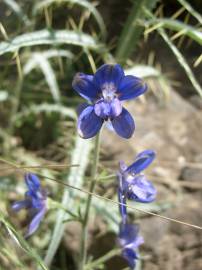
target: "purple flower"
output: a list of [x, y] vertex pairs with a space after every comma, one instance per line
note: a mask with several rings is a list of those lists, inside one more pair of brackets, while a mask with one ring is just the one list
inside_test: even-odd
[[[155, 157], [155, 154], [153, 150], [145, 150], [136, 156], [134, 163], [128, 167], [126, 166], [124, 162], [120, 162], [120, 172], [118, 173], [119, 185], [119, 191], [123, 194], [118, 196], [120, 196], [124, 197], [124, 196], [130, 199], [134, 200], [138, 202], [148, 203], [154, 201], [156, 197], [156, 190], [152, 183], [148, 180], [142, 172], [142, 171], [148, 167]], [[121, 215], [123, 216], [122, 212]]]
[[122, 106], [122, 101], [132, 99], [137, 97], [144, 93], [147, 89], [147, 87], [140, 78], [130, 75], [125, 76], [124, 72], [120, 65], [117, 64], [113, 65], [105, 64], [100, 67], [94, 75], [89, 75], [81, 73], [77, 73], [74, 78], [72, 85], [75, 90], [84, 98], [92, 104], [90, 105], [86, 103], [79, 109], [78, 130], [80, 136], [86, 139], [93, 137], [98, 133], [105, 121], [110, 121], [114, 130], [115, 130], [118, 135], [124, 138], [130, 138], [133, 134], [135, 128], [135, 124], [133, 119], [129, 112], [124, 108]]
[[120, 226], [118, 240], [120, 247], [121, 245], [122, 251], [122, 255], [127, 261], [131, 269], [135, 269], [134, 268], [136, 264], [136, 260], [138, 259], [138, 255], [137, 250], [138, 248], [144, 241], [142, 236], [139, 236], [139, 228], [137, 224], [135, 224], [121, 223]]
[[12, 209], [17, 212], [24, 208], [28, 210], [32, 217], [32, 219], [28, 229], [28, 234], [27, 232], [26, 237], [31, 235], [32, 234], [37, 230], [40, 223], [44, 216], [47, 209], [46, 207], [46, 203], [47, 195], [45, 190], [41, 188], [40, 180], [39, 179], [36, 175], [29, 173], [25, 175], [25, 180], [28, 190], [25, 194], [25, 199], [20, 201], [15, 202], [12, 206]]

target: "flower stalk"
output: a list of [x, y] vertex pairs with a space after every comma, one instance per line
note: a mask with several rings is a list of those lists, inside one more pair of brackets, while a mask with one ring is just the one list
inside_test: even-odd
[[[79, 266], [79, 270], [83, 270], [85, 266], [87, 254], [87, 244], [88, 226], [88, 222], [89, 218], [90, 210], [92, 199], [92, 194], [89, 194], [87, 200], [86, 207], [82, 224], [82, 232], [80, 250], [80, 255]], [[97, 171], [99, 160], [100, 140], [100, 131], [95, 138], [94, 157], [93, 156], [94, 163], [92, 169], [91, 175], [92, 179], [90, 185], [89, 192], [92, 193], [93, 193], [95, 188], [97, 177]]]

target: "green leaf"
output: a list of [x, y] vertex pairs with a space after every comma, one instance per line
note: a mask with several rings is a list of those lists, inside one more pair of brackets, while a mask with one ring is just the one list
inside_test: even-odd
[[34, 114], [38, 114], [42, 112], [53, 113], [58, 113], [66, 117], [70, 117], [72, 119], [76, 120], [76, 114], [74, 110], [61, 105], [55, 104], [48, 104], [44, 103], [40, 105], [32, 105], [18, 113], [13, 117], [12, 121], [16, 122], [16, 121], [28, 116], [32, 113]]
[[140, 1], [133, 1], [133, 5], [130, 12], [127, 20], [124, 25], [121, 35], [119, 39], [117, 48], [116, 53], [116, 57], [117, 61], [124, 63], [126, 62], [127, 58], [129, 58], [131, 54], [134, 50], [137, 45], [138, 42], [143, 31], [143, 27], [139, 25], [139, 20], [144, 18], [144, 13], [143, 8], [146, 7], [150, 10], [152, 10], [155, 6], [158, 1], [159, 0], [142, 0]]
[[23, 71], [24, 75], [26, 75], [31, 72], [31, 71], [35, 66], [39, 66], [41, 69], [43, 73], [47, 83], [50, 89], [52, 96], [56, 103], [60, 103], [61, 99], [59, 87], [57, 81], [54, 70], [52, 68], [49, 62], [46, 58], [42, 53], [33, 53], [31, 57], [27, 63], [24, 67]]
[[87, 34], [80, 32], [71, 31], [65, 30], [57, 30], [53, 31], [47, 30], [42, 30], [38, 31], [24, 34], [21, 35], [16, 37], [9, 41], [4, 41], [0, 43], [0, 55], [10, 52], [14, 52], [20, 49], [20, 48], [39, 45], [44, 45], [51, 44], [49, 45], [64, 44], [75, 45], [94, 50], [100, 51], [104, 50], [102, 45], [97, 43], [97, 42], [94, 38]]
[[201, 14], [196, 11], [191, 5], [191, 4], [184, 0], [177, 0], [190, 14], [198, 20], [201, 25], [202, 23], [202, 18]]
[[182, 31], [183, 35], [187, 35], [189, 37], [194, 40], [201, 45], [202, 45], [202, 32], [193, 27], [192, 26], [185, 23], [181, 22], [177, 20], [166, 18], [162, 18], [164, 19], [152, 19], [145, 22], [144, 21], [144, 26], [148, 27], [152, 25], [154, 26], [154, 29], [163, 28], [167, 28], [176, 31]]
[[20, 234], [16, 230], [11, 224], [4, 216], [2, 212], [0, 212], [0, 220], [7, 230], [10, 236], [14, 241], [17, 245], [19, 247], [31, 257], [43, 270], [48, 270], [37, 253], [33, 250]]
[[202, 98], [202, 89], [200, 85], [195, 77], [195, 76], [188, 64], [184, 57], [178, 49], [172, 42], [169, 38], [168, 36], [163, 29], [159, 29], [159, 32], [162, 37], [172, 51], [176, 57], [176, 58], [181, 66], [184, 70], [192, 84], [195, 89]]
[[93, 4], [86, 0], [44, 0], [36, 4], [33, 10], [33, 14], [36, 15], [37, 12], [42, 9], [51, 5], [55, 3], [58, 4], [67, 3], [71, 4], [75, 4], [85, 8], [93, 15], [99, 26], [101, 31], [101, 33], [104, 39], [106, 38], [106, 29], [105, 24], [102, 18], [102, 17], [98, 11], [94, 6]]
[[[195, 89], [202, 98], [202, 89], [200, 85], [196, 79], [193, 73], [186, 60], [179, 50], [178, 49], [170, 39], [163, 28], [160, 27], [156, 29], [171, 50], [175, 56], [177, 60], [181, 66], [184, 70], [192, 84]], [[155, 17], [149, 10], [145, 9], [145, 14], [151, 19], [156, 19]]]
[[[90, 157], [90, 153], [92, 149], [92, 140], [84, 140], [77, 135], [74, 149], [72, 153], [71, 160], [71, 164], [79, 164], [79, 167], [71, 167], [69, 174], [66, 180], [69, 185], [73, 185], [79, 188], [83, 187], [84, 175], [87, 167], [89, 163]], [[56, 221], [51, 241], [49, 245], [45, 260], [46, 265], [50, 265], [59, 245], [63, 235], [65, 229], [65, 225], [63, 221], [69, 218], [69, 215], [62, 210], [59, 210], [57, 214]], [[76, 190], [70, 189], [70, 188], [64, 190], [63, 196], [61, 204], [65, 207], [67, 207], [70, 209], [74, 209], [75, 204], [74, 202], [74, 198]]]
[[132, 67], [125, 70], [125, 74], [128, 75], [132, 75], [137, 76], [142, 78], [153, 77], [158, 77], [162, 75], [160, 71], [154, 67], [153, 66], [145, 65], [136, 65]]
[[46, 57], [44, 58], [49, 59], [53, 57], [64, 57], [71, 60], [74, 58], [74, 54], [71, 51], [59, 49], [49, 49], [51, 50], [47, 50], [43, 52], [41, 52], [39, 53], [43, 55], [43, 57]]

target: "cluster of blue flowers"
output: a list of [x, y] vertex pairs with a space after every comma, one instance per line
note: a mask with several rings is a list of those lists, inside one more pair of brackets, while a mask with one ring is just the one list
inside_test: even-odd
[[137, 155], [133, 164], [127, 167], [123, 161], [120, 162], [120, 169], [118, 175], [118, 183], [119, 181], [118, 189], [119, 211], [120, 211], [121, 219], [119, 235], [119, 243], [122, 249], [122, 256], [127, 260], [130, 267], [134, 269], [138, 255], [137, 250], [139, 246], [144, 242], [142, 237], [139, 234], [139, 228], [137, 224], [132, 224], [128, 223], [127, 210], [126, 204], [128, 199], [143, 203], [149, 203], [155, 200], [156, 196], [156, 190], [153, 185], [146, 177], [142, 172], [145, 169], [149, 166], [155, 157], [154, 151], [150, 150], [145, 150]]
[[[130, 75], [126, 76], [120, 65], [111, 65], [105, 64], [98, 69], [94, 76], [81, 73], [75, 75], [72, 86], [78, 93], [91, 104], [85, 103], [79, 106], [78, 111], [79, 116], [78, 121], [78, 131], [81, 137], [87, 139], [95, 136], [100, 130], [104, 122], [107, 122], [114, 131], [121, 137], [128, 139], [133, 135], [135, 128], [135, 124], [133, 119], [129, 112], [121, 105], [123, 101], [135, 98], [145, 93], [147, 87], [140, 78]], [[126, 200], [129, 199], [139, 202], [146, 203], [152, 202], [156, 197], [156, 190], [153, 185], [145, 176], [142, 171], [148, 167], [155, 157], [154, 151], [150, 150], [146, 150], [137, 155], [133, 164], [127, 167], [124, 162], [120, 162], [120, 170], [118, 174], [119, 184], [118, 192], [119, 208], [122, 220], [120, 226], [119, 239], [119, 243], [122, 248], [122, 255], [127, 260], [130, 267], [134, 269], [138, 257], [137, 252], [138, 246], [143, 243], [143, 238], [138, 235], [139, 230], [138, 225], [128, 223], [126, 204]]]
[[[145, 93], [147, 87], [140, 78], [130, 75], [126, 76], [120, 65], [111, 65], [105, 64], [99, 68], [94, 75], [90, 75], [79, 73], [75, 75], [72, 86], [80, 95], [89, 102], [79, 106], [78, 111], [78, 132], [82, 138], [87, 139], [95, 136], [100, 130], [105, 121], [119, 136], [128, 139], [133, 135], [135, 128], [135, 124], [133, 119], [129, 112], [122, 106], [122, 101], [133, 99]], [[156, 190], [151, 182], [145, 176], [142, 172], [148, 167], [155, 158], [155, 154], [153, 150], [145, 150], [136, 156], [135, 160], [128, 168], [122, 160], [120, 163], [120, 169], [118, 173], [118, 192], [119, 208], [121, 219], [119, 234], [118, 238], [122, 251], [122, 255], [127, 261], [132, 270], [134, 269], [138, 255], [138, 247], [143, 243], [143, 239], [139, 234], [139, 228], [137, 224], [130, 224], [128, 219], [126, 203], [128, 199], [143, 203], [148, 203], [154, 201], [156, 197]], [[14, 211], [18, 211], [24, 208], [29, 210], [32, 218], [31, 222], [29, 226], [27, 236], [33, 234], [37, 229], [47, 210], [47, 192], [41, 187], [39, 179], [36, 175], [30, 173], [25, 175], [25, 180], [28, 190], [25, 194], [25, 199], [14, 203], [12, 207]]]

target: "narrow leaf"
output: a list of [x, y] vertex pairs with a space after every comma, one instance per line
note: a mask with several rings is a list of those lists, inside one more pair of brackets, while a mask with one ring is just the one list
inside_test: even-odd
[[98, 11], [91, 2], [90, 2], [86, 0], [45, 0], [36, 4], [33, 11], [33, 14], [36, 15], [36, 13], [42, 9], [51, 5], [55, 3], [58, 4], [67, 3], [71, 4], [75, 4], [85, 8], [93, 15], [99, 26], [103, 37], [105, 40], [106, 36], [106, 29], [105, 24], [102, 18], [102, 17]]
[[[67, 184], [74, 185], [78, 187], [82, 187], [84, 178], [84, 175], [89, 162], [90, 154], [92, 148], [92, 144], [91, 140], [84, 140], [77, 136], [76, 138], [75, 147], [72, 154], [71, 159], [71, 164], [77, 164], [81, 165], [78, 168], [72, 167], [69, 174], [67, 178]], [[45, 260], [46, 265], [50, 265], [59, 245], [63, 235], [65, 227], [63, 221], [69, 218], [69, 215], [62, 210], [58, 211], [58, 212], [54, 229], [51, 241], [49, 245]], [[75, 190], [65, 189], [63, 195], [62, 202], [61, 202], [64, 207], [68, 207], [70, 209], [74, 209], [74, 198]]]
[[14, 122], [28, 116], [32, 113], [34, 114], [38, 114], [42, 112], [53, 113], [58, 113], [66, 117], [70, 117], [70, 118], [75, 120], [76, 118], [76, 114], [74, 110], [61, 105], [55, 104], [48, 104], [44, 103], [40, 105], [32, 105], [18, 113], [13, 117], [12, 121], [14, 121]]
[[148, 27], [152, 25], [154, 25], [154, 29], [163, 28], [167, 28], [176, 31], [183, 31], [183, 35], [186, 35], [201, 45], [202, 45], [202, 32], [193, 27], [192, 26], [185, 23], [181, 22], [178, 20], [177, 20], [165, 18], [163, 19], [154, 19], [144, 22], [144, 25]]
[[[38, 65], [41, 69], [45, 77], [47, 83], [50, 89], [50, 91], [56, 103], [60, 103], [61, 99], [60, 92], [56, 77], [54, 72], [49, 62], [44, 56], [43, 54], [39, 53], [34, 53], [30, 59], [25, 66], [23, 71], [26, 76], [33, 68], [34, 67]], [[30, 66], [30, 61], [33, 64], [31, 65]]]
[[81, 33], [73, 31], [63, 30], [53, 31], [45, 30], [41, 30], [35, 32], [23, 34], [12, 39], [12, 40], [8, 41], [4, 41], [0, 43], [0, 55], [10, 52], [14, 52], [20, 49], [20, 48], [39, 45], [44, 45], [48, 44], [52, 45], [61, 44], [66, 44], [80, 46], [86, 48], [96, 50], [100, 50], [104, 49], [102, 45], [97, 43], [97, 42], [94, 38], [87, 34], [81, 32]]
[[48, 270], [37, 253], [32, 249], [31, 248], [24, 238], [21, 236], [11, 224], [4, 216], [2, 212], [0, 212], [0, 220], [7, 230], [10, 236], [17, 245], [19, 247], [25, 252], [42, 268], [39, 269]]

